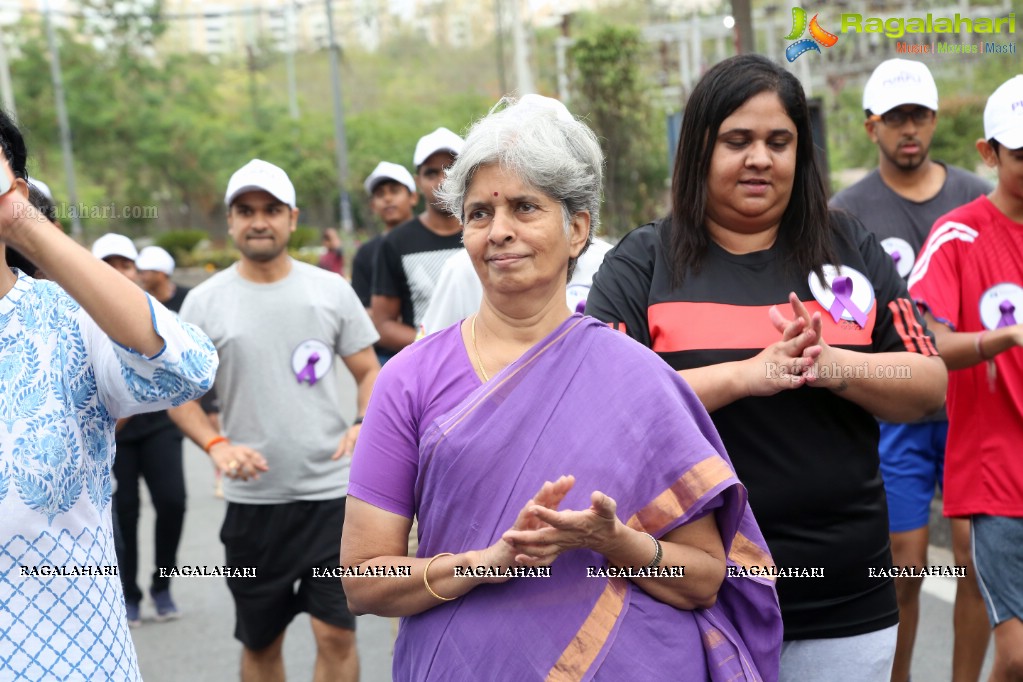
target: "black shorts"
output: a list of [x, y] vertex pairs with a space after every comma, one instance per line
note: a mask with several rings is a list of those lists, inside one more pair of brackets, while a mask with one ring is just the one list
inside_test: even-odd
[[333, 500], [296, 502], [272, 505], [229, 503], [219, 537], [225, 547], [226, 565], [235, 568], [256, 568], [255, 577], [229, 577], [227, 581], [235, 603], [236, 615], [235, 637], [251, 650], [260, 650], [270, 645], [286, 628], [297, 613], [304, 612], [330, 625], [355, 630], [355, 616], [349, 611], [340, 579], [336, 577], [314, 577], [314, 569], [338, 568], [346, 497]]

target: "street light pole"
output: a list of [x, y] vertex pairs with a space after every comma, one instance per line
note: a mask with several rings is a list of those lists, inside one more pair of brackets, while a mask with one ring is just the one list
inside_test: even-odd
[[336, 157], [338, 177], [338, 185], [340, 193], [340, 219], [343, 232], [351, 234], [354, 230], [351, 209], [350, 198], [346, 186], [348, 174], [347, 149], [345, 134], [339, 56], [340, 49], [335, 38], [332, 4], [332, 0], [325, 0], [329, 41], [333, 99]]
[[60, 136], [67, 183], [68, 198], [71, 208], [70, 213], [72, 237], [81, 242], [83, 235], [83, 231], [79, 214], [70, 126], [66, 106], [57, 42], [52, 20], [51, 9], [48, 0], [44, 0], [43, 6], [51, 66], [51, 76], [53, 81], [55, 101], [60, 131]]
[[0, 31], [0, 96], [2, 96], [3, 107], [13, 120], [17, 122], [17, 115], [8, 60], [6, 44], [2, 31]]

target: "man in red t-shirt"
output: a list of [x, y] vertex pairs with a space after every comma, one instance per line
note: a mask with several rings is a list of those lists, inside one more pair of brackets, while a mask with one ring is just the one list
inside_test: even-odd
[[1023, 114], [1023, 75], [1018, 75], [998, 88], [989, 99], [984, 112], [985, 139], [976, 142], [985, 164], [998, 170], [998, 184], [994, 191], [943, 216], [936, 222], [909, 279], [910, 292], [924, 310], [942, 356], [950, 371], [948, 394], [949, 433], [946, 454], [944, 497], [946, 517], [971, 517], [976, 572], [995, 636], [996, 652], [992, 680], [1023, 680], [1023, 549], [1023, 368]]

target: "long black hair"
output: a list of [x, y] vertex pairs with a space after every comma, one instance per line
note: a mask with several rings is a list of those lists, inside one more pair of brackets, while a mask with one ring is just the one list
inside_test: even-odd
[[27, 180], [27, 149], [22, 134], [14, 122], [6, 112], [0, 109], [0, 146], [15, 176]]
[[[27, 180], [27, 149], [22, 135], [14, 122], [4, 110], [0, 109], [0, 147], [15, 176]], [[0, 260], [0, 264], [6, 262], [9, 267], [15, 267], [30, 274], [36, 271], [35, 265], [10, 246], [7, 246], [5, 256]]]
[[790, 257], [789, 264], [798, 272], [815, 271], [823, 281], [822, 266], [827, 263], [838, 264], [834, 246], [834, 235], [828, 212], [826, 189], [814, 149], [809, 111], [801, 84], [795, 77], [779, 65], [759, 55], [740, 55], [722, 61], [709, 70], [695, 86], [685, 108], [673, 173], [670, 227], [666, 246], [674, 286], [680, 286], [688, 269], [699, 272], [711, 239], [705, 226], [708, 176], [716, 139], [722, 122], [751, 98], [763, 92], [776, 92], [797, 131], [796, 165], [792, 193], [781, 220], [779, 235]]

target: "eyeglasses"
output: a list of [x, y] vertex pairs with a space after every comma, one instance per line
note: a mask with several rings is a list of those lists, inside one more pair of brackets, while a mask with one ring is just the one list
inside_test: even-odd
[[910, 111], [898, 109], [893, 109], [881, 115], [874, 114], [870, 116], [870, 120], [875, 121], [882, 121], [886, 126], [895, 127], [899, 127], [903, 125], [911, 118], [916, 125], [922, 125], [930, 122], [934, 119], [935, 112], [929, 108], [923, 107], [918, 107]]

